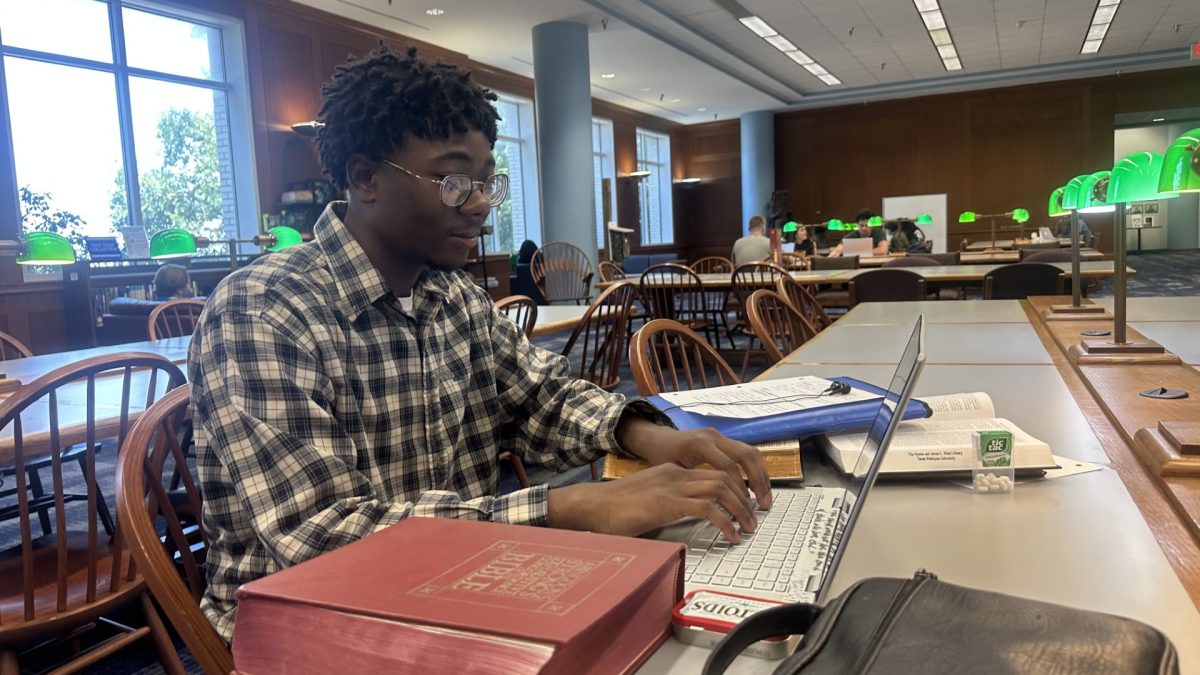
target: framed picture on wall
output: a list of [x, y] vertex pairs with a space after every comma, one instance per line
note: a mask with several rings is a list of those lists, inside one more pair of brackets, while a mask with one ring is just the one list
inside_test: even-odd
[[1143, 227], [1143, 217], [1141, 213], [1137, 213], [1130, 216], [1130, 228], [1137, 229]]
[[1159, 210], [1159, 206], [1157, 202], [1148, 202], [1143, 205], [1143, 213], [1150, 214], [1157, 214]]
[[1130, 205], [1129, 210], [1130, 214], [1141, 214], [1143, 211], [1143, 204], [1139, 202], [1140, 203], [1134, 203]]

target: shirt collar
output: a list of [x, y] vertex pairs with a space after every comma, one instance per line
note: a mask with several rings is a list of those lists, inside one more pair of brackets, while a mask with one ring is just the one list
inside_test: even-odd
[[[328, 205], [314, 226], [314, 239], [328, 260], [329, 268], [341, 295], [348, 306], [347, 316], [354, 321], [381, 299], [395, 297], [379, 270], [374, 266], [359, 243], [353, 236], [342, 220], [346, 210], [347, 202], [335, 201]], [[445, 281], [442, 273], [427, 269], [422, 271], [413, 287], [412, 302], [414, 310], [422, 305], [426, 296], [436, 296], [439, 300], [446, 295]]]

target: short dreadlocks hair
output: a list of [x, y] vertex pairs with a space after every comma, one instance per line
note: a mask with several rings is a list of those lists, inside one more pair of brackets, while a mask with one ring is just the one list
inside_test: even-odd
[[482, 132], [493, 147], [496, 141], [498, 115], [491, 102], [498, 99], [494, 93], [472, 81], [470, 72], [458, 66], [419, 57], [411, 46], [402, 55], [382, 44], [366, 56], [351, 59], [337, 67], [332, 78], [322, 86], [323, 103], [318, 118], [325, 125], [318, 130], [316, 140], [321, 164], [334, 183], [343, 189], [348, 188], [347, 159], [355, 153], [380, 160], [401, 145], [404, 132], [425, 140], [445, 140], [453, 134], [476, 130]]

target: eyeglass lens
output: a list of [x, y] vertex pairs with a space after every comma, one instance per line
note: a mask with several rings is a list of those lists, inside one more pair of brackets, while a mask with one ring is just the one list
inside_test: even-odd
[[[465, 203], [474, 189], [475, 185], [468, 176], [460, 174], [445, 176], [442, 182], [441, 197], [444, 204], [453, 207], [458, 207]], [[502, 203], [507, 193], [508, 177], [504, 174], [497, 174], [488, 177], [482, 184], [481, 191], [492, 207]]]

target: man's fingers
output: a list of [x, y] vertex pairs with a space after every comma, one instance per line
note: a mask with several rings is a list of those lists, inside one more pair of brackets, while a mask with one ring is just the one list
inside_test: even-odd
[[772, 494], [767, 470], [761, 452], [755, 447], [722, 436], [717, 442], [722, 446], [726, 453], [733, 457], [745, 472], [755, 496], [759, 506], [765, 509], [770, 507]]
[[744, 531], [751, 532], [755, 530], [756, 524], [752, 505], [746, 495], [744, 487], [735, 487], [730, 485], [728, 477], [722, 473], [705, 471], [696, 473], [707, 474], [704, 479], [695, 480], [683, 488], [688, 498], [698, 498], [719, 505], [735, 520]]
[[734, 544], [741, 543], [741, 537], [733, 522], [725, 511], [718, 507], [717, 503], [708, 499], [693, 498], [685, 500], [682, 506], [684, 510], [681, 516], [689, 516], [707, 520], [720, 529], [727, 539]]

